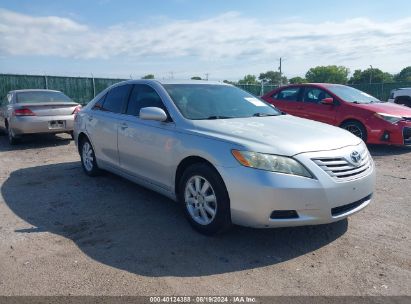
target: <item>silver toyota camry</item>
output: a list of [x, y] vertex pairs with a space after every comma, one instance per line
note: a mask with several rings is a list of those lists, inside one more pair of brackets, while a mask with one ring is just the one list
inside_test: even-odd
[[10, 144], [15, 144], [24, 134], [51, 133], [68, 133], [72, 134], [73, 129], [74, 117], [80, 110], [81, 106], [59, 91], [49, 90], [29, 89], [31, 90], [18, 90], [10, 91], [4, 99], [0, 101], [0, 128], [7, 132]]
[[195, 229], [205, 234], [214, 234], [227, 229], [233, 224], [259, 228], [321, 224], [338, 221], [361, 210], [370, 203], [375, 183], [375, 173], [373, 161], [363, 141], [350, 133], [339, 128], [285, 114], [274, 107], [240, 89], [230, 85], [210, 82], [192, 81], [179, 82], [175, 81], [135, 80], [119, 83], [101, 92], [75, 117], [74, 134], [85, 173], [91, 176], [97, 175], [101, 169], [108, 170], [165, 195], [181, 203], [188, 220]]

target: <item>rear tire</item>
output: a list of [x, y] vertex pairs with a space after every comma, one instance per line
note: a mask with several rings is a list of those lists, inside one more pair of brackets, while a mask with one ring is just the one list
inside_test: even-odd
[[95, 155], [94, 150], [90, 142], [87, 138], [85, 138], [81, 141], [79, 149], [81, 159], [82, 167], [85, 173], [90, 176], [95, 176], [99, 175], [101, 171], [100, 170], [97, 164]]
[[366, 129], [363, 124], [358, 121], [352, 120], [351, 121], [347, 121], [343, 123], [340, 127], [350, 132], [360, 138], [365, 142], [367, 141], [367, 133]]
[[179, 184], [179, 200], [184, 209], [185, 214], [192, 227], [199, 232], [205, 235], [214, 235], [228, 230], [232, 225], [231, 221], [230, 202], [227, 190], [222, 179], [216, 170], [207, 164], [199, 163], [191, 166], [185, 170]]
[[9, 124], [7, 124], [6, 127], [8, 139], [10, 145], [15, 145], [17, 144], [19, 139], [16, 137], [13, 131], [9, 126]]

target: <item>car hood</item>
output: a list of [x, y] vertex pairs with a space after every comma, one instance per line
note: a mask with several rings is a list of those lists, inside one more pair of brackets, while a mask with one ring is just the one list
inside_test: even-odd
[[209, 120], [197, 120], [193, 121], [196, 133], [222, 140], [228, 141], [239, 146], [238, 148], [259, 152], [290, 156], [305, 152], [332, 150], [352, 145], [358, 145], [361, 140], [345, 130], [326, 124], [289, 115], [282, 115], [278, 116], [227, 119]]
[[371, 103], [367, 104], [356, 104], [356, 106], [360, 107], [367, 110], [377, 113], [384, 113], [393, 115], [398, 116], [407, 117], [411, 117], [411, 108], [405, 106], [392, 103]]

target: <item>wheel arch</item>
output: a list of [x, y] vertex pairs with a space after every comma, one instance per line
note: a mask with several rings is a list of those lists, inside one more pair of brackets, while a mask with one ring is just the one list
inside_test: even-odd
[[[188, 156], [181, 160], [176, 169], [175, 175], [174, 190], [177, 198], [178, 198], [179, 192], [179, 184], [183, 174], [186, 169], [192, 165], [201, 163], [209, 165], [212, 168], [217, 172], [223, 181], [224, 182], [224, 181], [221, 175], [215, 166], [208, 160], [204, 158], [199, 156], [191, 155], [192, 156]], [[227, 189], [225, 182], [224, 185]]]
[[88, 135], [84, 132], [83, 131], [78, 134], [77, 145], [78, 152], [81, 153], [80, 149], [81, 147], [81, 142], [85, 139], [86, 139], [92, 144], [90, 139]]
[[342, 125], [348, 122], [355, 122], [359, 123], [364, 126], [365, 129], [367, 130], [366, 124], [360, 120], [361, 119], [351, 117], [347, 117], [338, 124], [339, 127], [342, 127]]
[[396, 104], [400, 104], [398, 103], [402, 100], [404, 101], [406, 106], [411, 107], [411, 96], [407, 95], [400, 95], [402, 96], [396, 96], [394, 99], [394, 103]]
[[359, 124], [363, 127], [365, 132], [363, 140], [365, 141], [363, 142], [368, 142], [370, 132], [369, 129], [366, 124], [359, 119], [355, 118], [347, 118], [340, 122], [340, 124], [338, 125], [341, 129], [343, 126], [343, 125], [349, 122], [354, 122]]

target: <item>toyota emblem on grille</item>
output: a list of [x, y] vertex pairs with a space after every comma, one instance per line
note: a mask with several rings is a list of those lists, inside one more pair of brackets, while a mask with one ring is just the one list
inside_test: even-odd
[[360, 162], [361, 158], [361, 154], [357, 151], [353, 151], [350, 155], [350, 157], [352, 161], [354, 164], [358, 164]]

